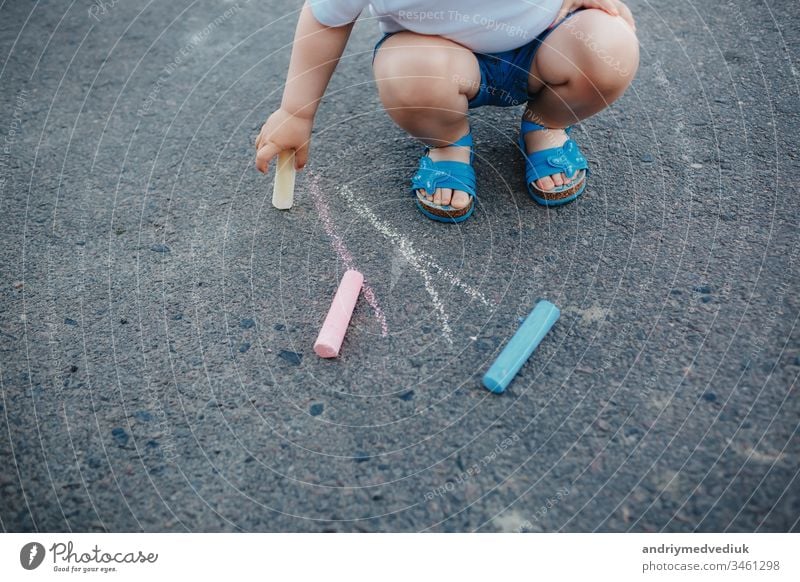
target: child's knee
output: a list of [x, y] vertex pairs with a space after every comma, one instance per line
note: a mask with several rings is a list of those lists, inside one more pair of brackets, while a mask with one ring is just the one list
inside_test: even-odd
[[379, 94], [384, 105], [394, 107], [434, 107], [447, 102], [458, 89], [457, 83], [449, 72], [450, 66], [448, 55], [442, 51], [424, 51], [420, 49], [408, 47], [387, 52], [375, 60], [375, 73]]
[[633, 29], [621, 18], [612, 16], [600, 10], [593, 9], [583, 11], [573, 17], [574, 23], [568, 30], [574, 38], [577, 53], [576, 62], [582, 73], [581, 78], [595, 91], [605, 95], [617, 95], [626, 89], [632, 80], [638, 68], [639, 60], [639, 49], [638, 40]]

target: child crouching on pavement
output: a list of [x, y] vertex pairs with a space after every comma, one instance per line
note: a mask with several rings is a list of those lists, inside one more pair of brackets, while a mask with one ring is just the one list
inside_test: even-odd
[[443, 222], [461, 222], [473, 214], [477, 191], [468, 110], [485, 105], [508, 106], [526, 104], [520, 126], [519, 147], [526, 160], [526, 183], [531, 199], [545, 206], [562, 205], [583, 194], [588, 178], [588, 162], [569, 135], [570, 126], [608, 107], [626, 91], [638, 68], [639, 54], [632, 12], [619, 0], [393, 0], [308, 0], [300, 13], [281, 107], [269, 116], [256, 141], [256, 168], [265, 173], [271, 160], [282, 150], [293, 149], [298, 170], [307, 163], [313, 121], [321, 99], [349, 37], [354, 22], [367, 6], [383, 32], [373, 52], [373, 69], [381, 102], [394, 123], [427, 146], [409, 186], [417, 206], [426, 217]]

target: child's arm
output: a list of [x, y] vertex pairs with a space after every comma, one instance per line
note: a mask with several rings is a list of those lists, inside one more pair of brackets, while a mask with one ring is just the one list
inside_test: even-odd
[[256, 166], [259, 171], [266, 173], [270, 162], [281, 150], [296, 149], [295, 164], [298, 170], [307, 163], [309, 142], [314, 118], [319, 104], [349, 37], [353, 23], [339, 27], [324, 26], [317, 21], [307, 3], [302, 9], [296, 30], [292, 53], [281, 105], [279, 109], [272, 113], [262, 128], [256, 142]]

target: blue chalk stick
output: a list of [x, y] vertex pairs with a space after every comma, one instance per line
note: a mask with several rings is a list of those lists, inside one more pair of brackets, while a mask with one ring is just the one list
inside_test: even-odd
[[486, 388], [495, 393], [502, 393], [506, 388], [560, 316], [560, 310], [553, 304], [545, 300], [538, 302], [533, 310], [521, 325], [484, 376], [483, 383]]

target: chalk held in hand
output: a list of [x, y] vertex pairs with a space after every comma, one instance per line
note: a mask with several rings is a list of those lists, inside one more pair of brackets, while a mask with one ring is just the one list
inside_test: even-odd
[[283, 210], [291, 208], [293, 204], [293, 199], [295, 183], [295, 150], [282, 150], [278, 155], [274, 181], [272, 203], [275, 208]]
[[333, 358], [338, 356], [350, 319], [363, 284], [364, 278], [362, 274], [354, 270], [347, 270], [343, 276], [330, 308], [314, 346], [314, 350], [317, 355], [324, 358]]
[[503, 393], [507, 387], [524, 364], [560, 316], [560, 310], [553, 304], [545, 300], [538, 302], [534, 309], [524, 321], [484, 376], [483, 383], [486, 388], [495, 393]]

